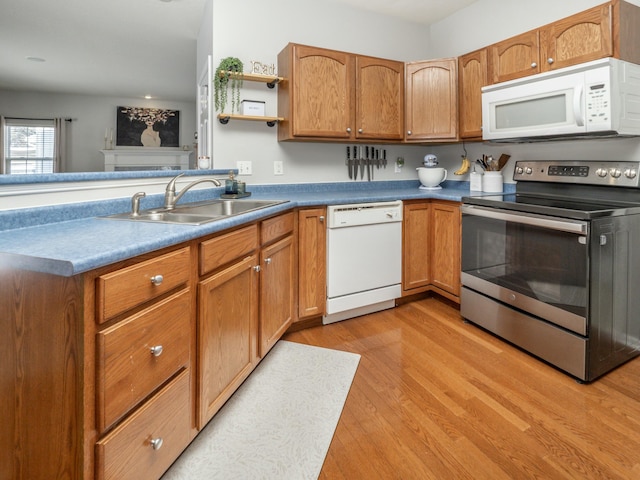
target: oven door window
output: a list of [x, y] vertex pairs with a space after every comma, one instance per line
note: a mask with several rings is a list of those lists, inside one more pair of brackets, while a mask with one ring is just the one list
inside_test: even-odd
[[588, 252], [586, 236], [545, 227], [471, 215], [463, 215], [462, 272], [513, 292], [523, 295], [582, 317], [586, 317], [588, 301]]

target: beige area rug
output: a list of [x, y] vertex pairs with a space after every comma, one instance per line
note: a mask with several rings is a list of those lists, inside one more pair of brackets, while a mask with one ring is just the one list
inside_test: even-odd
[[320, 472], [360, 360], [361, 355], [285, 341], [279, 341], [249, 377], [166, 473], [161, 480], [178, 480], [223, 479], [227, 480], [272, 479], [300, 480], [317, 479]]

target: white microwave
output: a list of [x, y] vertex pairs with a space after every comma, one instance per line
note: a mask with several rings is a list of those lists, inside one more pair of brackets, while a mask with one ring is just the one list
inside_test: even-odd
[[483, 140], [502, 142], [546, 140], [576, 137], [633, 136], [640, 135], [640, 66], [612, 58], [606, 58], [489, 86], [482, 88]]

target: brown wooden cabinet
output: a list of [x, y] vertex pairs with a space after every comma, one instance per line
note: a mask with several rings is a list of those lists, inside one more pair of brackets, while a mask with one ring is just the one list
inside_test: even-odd
[[316, 208], [306, 208], [298, 211], [298, 320], [321, 316], [325, 314], [326, 296], [326, 208], [321, 206]]
[[259, 306], [258, 302], [259, 270], [258, 264], [259, 226], [255, 224], [200, 242], [200, 274], [202, 278], [198, 285], [198, 329], [198, 429], [203, 428], [206, 424], [254, 369], [258, 360], [258, 320]]
[[459, 203], [436, 200], [404, 201], [403, 236], [403, 272], [402, 287], [404, 296], [427, 291], [434, 291], [454, 301], [459, 303], [460, 287], [460, 240], [461, 228]]
[[496, 83], [565, 67], [601, 58], [612, 56], [636, 63], [640, 62], [640, 8], [636, 6], [620, 0], [615, 0], [557, 21], [542, 27], [502, 41], [488, 47], [489, 57], [489, 81]]
[[458, 121], [459, 136], [463, 139], [482, 139], [482, 104], [481, 87], [488, 85], [488, 72], [487, 49], [481, 49], [462, 56], [458, 58], [458, 110], [459, 114]]
[[431, 250], [430, 243], [432, 222], [431, 221], [431, 201], [405, 201], [403, 205], [403, 260], [402, 283], [403, 293], [413, 293], [419, 289], [424, 290], [431, 284]]
[[294, 229], [294, 213], [288, 213], [261, 223], [263, 243], [260, 259], [260, 289], [259, 356], [264, 357], [286, 331], [293, 321], [295, 300], [294, 295], [294, 281], [296, 264], [293, 233]]
[[362, 140], [402, 140], [404, 135], [404, 63], [395, 61], [356, 55], [355, 60], [355, 128], [355, 138]]
[[437, 291], [445, 295], [451, 293], [456, 301], [460, 294], [461, 244], [461, 220], [460, 205], [456, 202], [450, 202], [433, 200], [431, 206], [431, 216], [432, 224], [430, 245], [432, 257], [431, 261], [432, 269], [432, 275], [431, 282]]
[[288, 44], [278, 55], [278, 73], [289, 79], [280, 85], [278, 93], [278, 116], [285, 119], [278, 124], [278, 141], [293, 140], [329, 140], [338, 141], [371, 140], [402, 140], [404, 99], [403, 92], [404, 63], [356, 55], [349, 53], [296, 44]]
[[457, 88], [457, 59], [441, 59], [437, 60], [410, 63], [406, 64], [405, 81], [405, 132], [404, 141], [409, 142], [419, 142], [449, 140], [456, 140], [458, 135], [457, 126], [458, 119]]

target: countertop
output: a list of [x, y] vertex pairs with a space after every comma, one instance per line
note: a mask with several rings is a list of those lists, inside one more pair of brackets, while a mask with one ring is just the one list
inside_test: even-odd
[[[198, 226], [110, 220], [98, 217], [130, 210], [130, 199], [122, 199], [0, 212], [0, 267], [12, 267], [64, 276], [71, 276], [139, 255], [201, 237], [299, 207], [415, 199], [437, 199], [460, 201], [465, 196], [484, 195], [480, 192], [469, 192], [469, 182], [447, 181], [440, 190], [421, 190], [418, 181], [387, 181], [383, 182], [279, 185], [247, 185], [253, 199], [287, 200], [289, 202]], [[211, 188], [186, 193], [183, 203], [219, 198], [222, 188]], [[141, 209], [154, 208], [162, 204], [162, 195], [151, 195], [141, 201]], [[505, 183], [505, 191], [511, 186]]]

